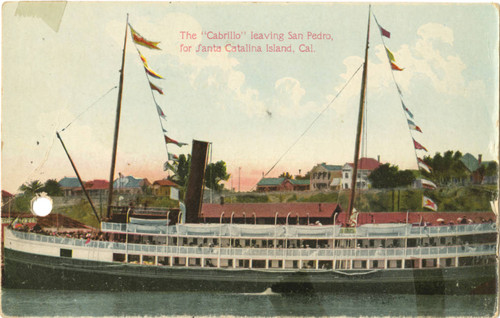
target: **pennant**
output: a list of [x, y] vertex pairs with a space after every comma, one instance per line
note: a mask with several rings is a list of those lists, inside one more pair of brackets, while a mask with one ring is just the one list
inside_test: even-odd
[[420, 179], [422, 187], [429, 189], [432, 189], [433, 190], [437, 188], [436, 184], [435, 184], [431, 181], [424, 179]]
[[402, 97], [402, 93], [400, 89], [398, 84], [396, 83], [395, 83], [397, 90], [400, 96], [401, 97]]
[[145, 70], [147, 74], [155, 78], [159, 79], [163, 79], [163, 77], [152, 70], [146, 65], [144, 65]]
[[427, 149], [419, 143], [413, 139], [414, 147], [415, 149], [419, 150], [423, 150], [427, 152]]
[[165, 141], [167, 144], [170, 143], [176, 144], [177, 146], [181, 147], [185, 145], [187, 145], [187, 143], [185, 143], [179, 142], [173, 139], [172, 139], [165, 135], [164, 138], [165, 136]]
[[161, 108], [157, 105], [156, 104], [158, 115], [163, 118], [166, 119], [166, 117]]
[[426, 171], [430, 173], [431, 173], [432, 168], [426, 163], [425, 164], [424, 160], [418, 157], [417, 158], [417, 159], [419, 167], [420, 167]]
[[150, 87], [153, 90], [155, 90], [162, 95], [163, 95], [163, 92], [161, 88], [157, 86], [150, 82], [149, 81]]
[[168, 160], [171, 160], [175, 161], [179, 160], [179, 157], [178, 156], [174, 154], [168, 153]]
[[436, 211], [438, 210], [438, 207], [434, 201], [429, 198], [425, 196], [423, 196], [422, 202], [423, 208], [427, 208], [431, 210]]
[[386, 52], [388, 57], [391, 62], [395, 62], [395, 59], [393, 53], [386, 47], [385, 46]]
[[167, 129], [166, 131], [163, 127], [162, 130], [164, 133], [167, 133]]
[[426, 164], [420, 161], [418, 163], [419, 168], [420, 168], [424, 170], [429, 173], [431, 173], [431, 168]]
[[[388, 38], [390, 38], [390, 32], [385, 29], [379, 25], [378, 25], [381, 33], [383, 37], [384, 36]], [[378, 24], [378, 22], [376, 23]]]
[[147, 40], [134, 30], [130, 24], [129, 25], [129, 26], [131, 30], [133, 40], [136, 44], [152, 49], [162, 50], [158, 47], [158, 44], [161, 42], [155, 42]]
[[398, 66], [393, 62], [391, 62], [391, 69], [394, 70], [399, 71], [403, 71], [404, 69], [405, 68], [401, 68]]
[[406, 107], [403, 101], [401, 99], [402, 106], [404, 110], [410, 117], [411, 118], [413, 119], [414, 117], [410, 110]]
[[408, 119], [407, 120], [410, 130], [411, 129], [418, 131], [422, 133], [422, 132], [419, 126], [415, 125], [416, 124], [412, 121]]
[[164, 164], [164, 168], [163, 166], [164, 171], [170, 170], [175, 173], [177, 173], [177, 169], [173, 166], [167, 161]]

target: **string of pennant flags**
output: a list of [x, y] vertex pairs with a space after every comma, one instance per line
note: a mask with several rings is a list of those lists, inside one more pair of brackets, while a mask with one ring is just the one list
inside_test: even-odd
[[142, 62], [149, 85], [154, 103], [156, 107], [165, 144], [167, 155], [167, 160], [163, 166], [164, 171], [171, 171], [175, 174], [177, 173], [177, 169], [179, 157], [169, 151], [168, 145], [173, 144], [179, 147], [187, 145], [187, 143], [177, 141], [167, 135], [167, 130], [165, 129], [167, 118], [162, 108], [158, 103], [155, 96], [155, 92], [160, 95], [164, 95], [163, 89], [152, 80], [162, 80], [163, 76], [154, 71], [148, 64], [146, 57], [140, 52], [138, 45], [153, 50], [160, 50], [162, 49], [158, 46], [160, 42], [151, 41], [146, 39], [137, 32], [129, 23], [129, 25], [135, 47]]
[[[431, 174], [432, 168], [418, 155], [418, 151], [422, 151], [427, 152], [427, 149], [421, 144], [415, 140], [414, 133], [415, 132], [423, 133], [420, 127], [416, 125], [414, 115], [406, 105], [404, 99], [403, 94], [398, 84], [394, 75], [394, 72], [400, 72], [405, 70], [397, 64], [394, 54], [390, 51], [385, 42], [384, 38], [390, 39], [391, 33], [379, 24], [375, 15], [376, 14], [372, 14], [379, 29], [381, 38], [386, 54], [391, 70], [393, 81], [398, 92], [402, 107], [408, 126], [413, 143], [417, 164], [419, 169]], [[424, 208], [428, 208], [434, 211], [437, 211], [437, 205], [430, 198], [423, 196], [422, 204]], [[429, 180], [420, 178], [420, 180], [422, 187], [433, 190], [437, 188], [436, 184]]]

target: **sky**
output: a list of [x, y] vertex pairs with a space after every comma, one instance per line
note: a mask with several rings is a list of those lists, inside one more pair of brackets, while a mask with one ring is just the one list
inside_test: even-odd
[[[24, 182], [76, 176], [55, 134], [59, 131], [83, 179], [108, 179], [126, 19], [146, 39], [159, 42], [160, 51], [137, 46], [151, 68], [164, 79], [148, 79], [128, 29], [125, 63], [121, 121], [116, 172], [154, 181], [169, 176], [162, 166], [167, 157], [160, 121], [169, 137], [189, 144], [183, 148], [169, 143], [168, 152], [179, 155], [190, 153], [193, 139], [212, 142], [211, 162], [225, 161], [231, 177], [225, 187], [244, 191], [252, 189], [264, 174], [276, 164], [266, 177], [276, 177], [283, 172], [304, 174], [319, 163], [341, 165], [352, 161], [361, 83], [361, 71], [355, 72], [363, 62], [369, 10], [368, 4], [301, 3], [69, 2], [49, 19], [21, 13], [15, 1], [2, 5], [2, 127], [1, 188], [15, 194]], [[429, 150], [416, 152], [420, 156], [453, 150], [484, 156], [482, 160], [498, 160], [499, 69], [498, 14], [494, 6], [487, 4], [374, 4], [372, 8], [368, 70], [365, 155], [407, 169], [418, 168], [412, 137]], [[399, 85], [402, 97], [422, 132], [410, 131], [395, 82]], [[390, 49], [402, 71], [391, 71], [383, 44]], [[233, 52], [238, 46], [260, 48], [262, 52]], [[374, 16], [382, 27], [391, 33], [390, 39], [381, 37]], [[268, 52], [266, 46], [279, 46], [293, 52]], [[159, 119], [152, 94], [167, 119]], [[148, 80], [161, 88], [164, 95], [151, 91]], [[208, 47], [220, 48], [220, 52], [206, 52]]]

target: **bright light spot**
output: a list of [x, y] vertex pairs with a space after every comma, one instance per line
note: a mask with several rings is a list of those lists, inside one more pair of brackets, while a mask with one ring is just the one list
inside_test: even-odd
[[40, 196], [35, 198], [32, 200], [32, 211], [35, 215], [39, 216], [44, 217], [51, 213], [52, 209], [52, 200], [50, 197], [44, 196]]

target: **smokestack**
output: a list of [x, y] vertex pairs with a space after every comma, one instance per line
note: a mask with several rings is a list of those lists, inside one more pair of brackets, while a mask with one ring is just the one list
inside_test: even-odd
[[482, 161], [482, 154], [479, 154], [478, 157], [478, 164], [481, 165]]
[[204, 178], [207, 158], [208, 142], [193, 140], [190, 170], [185, 198], [186, 208], [186, 223], [198, 223], [199, 217], [201, 214], [202, 200], [203, 196]]
[[377, 155], [377, 160], [379, 164], [380, 162], [380, 155]]

